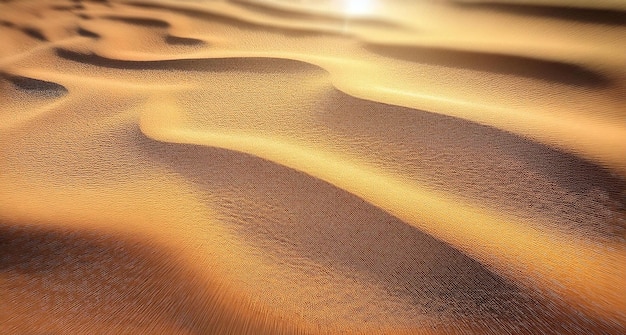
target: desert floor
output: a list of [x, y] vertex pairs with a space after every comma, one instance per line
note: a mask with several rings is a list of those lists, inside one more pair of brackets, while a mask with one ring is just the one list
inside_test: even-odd
[[617, 0], [421, 1], [397, 0], [239, 0], [225, 1], [123, 0], [114, 1], [7, 0], [0, 2], [0, 334], [626, 334], [626, 3]]

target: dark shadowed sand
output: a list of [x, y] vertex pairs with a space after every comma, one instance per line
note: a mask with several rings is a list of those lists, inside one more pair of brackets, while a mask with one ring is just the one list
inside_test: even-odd
[[626, 334], [626, 53], [626, 5], [613, 1], [540, 0], [500, 1], [359, 1], [217, 1], [122, 0], [116, 1], [0, 1], [0, 334]]

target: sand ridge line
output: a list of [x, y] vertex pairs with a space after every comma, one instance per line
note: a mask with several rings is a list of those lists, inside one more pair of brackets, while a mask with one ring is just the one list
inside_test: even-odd
[[[423, 231], [454, 246], [484, 263], [497, 269], [512, 280], [520, 280], [531, 287], [538, 283], [557, 294], [560, 298], [571, 302], [589, 313], [600, 316], [609, 315], [618, 320], [623, 319], [622, 311], [626, 308], [626, 288], [617, 291], [613, 284], [623, 281], [622, 270], [615, 268], [615, 264], [626, 264], [626, 248], [622, 245], [615, 245], [610, 249], [592, 244], [581, 247], [555, 235], [547, 235], [499, 214], [476, 209], [446, 198], [444, 195], [428, 192], [359, 168], [329, 155], [257, 137], [237, 136], [196, 132], [175, 127], [180, 117], [176, 107], [161, 100], [157, 105], [151, 105], [140, 119], [141, 130], [147, 136], [158, 141], [213, 146], [251, 154], [306, 173], [321, 179], [358, 196]], [[449, 211], [450, 205], [455, 208], [454, 212]], [[528, 277], [519, 278], [520, 272]], [[552, 285], [557, 280], [561, 286]], [[500, 242], [493, 243], [497, 237]], [[584, 287], [586, 291], [578, 291]]]
[[[223, 57], [232, 58], [248, 58], [257, 57], [295, 60], [321, 67], [331, 74], [332, 81], [335, 87], [345, 93], [359, 98], [448, 115], [514, 132], [518, 134], [590, 159], [596, 160], [626, 176], [626, 164], [621, 153], [626, 150], [626, 128], [616, 124], [577, 118], [564, 116], [552, 117], [545, 115], [523, 112], [440, 97], [436, 97], [401, 91], [385, 87], [354, 85], [359, 81], [354, 79], [356, 73], [363, 73], [358, 70], [367, 67], [364, 63], [348, 63], [341, 61], [337, 62], [334, 58], [312, 57], [296, 54], [285, 55], [270, 53], [209, 52], [207, 56], [199, 59], [196, 54], [188, 57], [164, 58], [156, 55], [156, 60], [143, 61], [120, 59], [91, 55], [91, 59], [79, 54], [62, 51], [62, 56], [79, 61], [86, 61], [96, 65], [108, 67], [145, 69], [154, 68], [162, 68], [174, 65], [176, 61], [217, 60]], [[188, 70], [195, 70], [193, 66], [188, 66]]]
[[[459, 110], [468, 104], [461, 102], [446, 106], [441, 106], [441, 100], [433, 107], [428, 100], [416, 101], [417, 94], [401, 95], [393, 94], [392, 99], [382, 100], [389, 103], [441, 113], [442, 111], [447, 110], [447, 115], [460, 116], [473, 121], [494, 126], [521, 134], [551, 145], [555, 145], [560, 148], [576, 154], [581, 154], [593, 160], [599, 160], [613, 169], [617, 169], [624, 176], [626, 169], [620, 153], [620, 143], [625, 143], [626, 133], [623, 129], [615, 129], [611, 131], [588, 131], [582, 132], [578, 129], [561, 129], [556, 137], [554, 133], [543, 128], [561, 127], [565, 124], [575, 124], [588, 123], [590, 120], [579, 120], [575, 119], [568, 123], [553, 122], [547, 123], [544, 117], [540, 123], [532, 120], [538, 120], [534, 114], [530, 117], [525, 117], [525, 113], [513, 112], [503, 109], [493, 113], [494, 117], [485, 117], [484, 110], [492, 110], [494, 106], [477, 106], [473, 108], [477, 112], [470, 112]], [[329, 63], [323, 64], [310, 59], [304, 61], [312, 62], [327, 69], [334, 68], [329, 72], [341, 77], [349, 76], [359, 71], [356, 66], [353, 71], [345, 71], [346, 67], [333, 66]], [[364, 87], [347, 89], [345, 84], [343, 91], [353, 95], [371, 99], [372, 93], [377, 93], [385, 98], [394, 90], [383, 86], [384, 93], [370, 91], [366, 94], [358, 95], [354, 92]], [[162, 56], [152, 56], [148, 53], [135, 53], [127, 53], [126, 56], [137, 60], [153, 58], [158, 59]], [[507, 121], [511, 116], [517, 117], [515, 125]], [[605, 124], [596, 124], [593, 128], [606, 129]], [[605, 145], [588, 145], [599, 142], [607, 143]], [[501, 113], [506, 113], [509, 118], [501, 118]], [[615, 128], [615, 124], [608, 126]]]
[[[508, 202], [507, 194], [538, 199], [525, 213], [559, 211], [575, 225], [581, 219], [578, 232], [585, 235], [591, 225], [610, 226], [603, 201], [620, 201], [625, 133], [620, 117], [620, 72], [615, 66], [624, 57], [606, 51], [607, 38], [598, 35], [597, 52], [571, 39], [561, 58], [550, 43], [554, 30], [572, 30], [588, 37], [601, 29], [595, 24], [532, 18], [513, 22], [536, 22], [551, 37], [502, 45], [499, 54], [523, 57], [516, 62], [525, 70], [481, 64], [482, 57], [501, 62], [494, 41], [517, 36], [505, 25], [473, 50], [468, 42], [470, 54], [453, 52], [455, 40], [441, 37], [450, 32], [424, 29], [425, 38], [393, 45], [382, 43], [383, 52], [368, 50], [356, 34], [368, 31], [364, 26], [348, 26], [339, 34], [291, 33], [285, 12], [260, 13], [219, 2], [213, 14], [195, 14], [194, 10], [168, 17], [164, 8], [135, 10], [121, 3], [83, 4], [94, 15], [90, 20], [82, 13], [68, 20], [49, 19], [51, 27], [41, 33], [61, 43], [40, 53], [0, 61], [6, 89], [9, 131], [1, 132], [1, 217], [14, 218], [18, 225], [57, 223], [69, 235], [78, 226], [135, 232], [149, 240], [157, 233], [174, 244], [186, 241], [187, 261], [210, 277], [211, 260], [225, 268], [223, 279], [252, 283], [238, 295], [252, 299], [233, 308], [251, 317], [235, 317], [217, 325], [206, 323], [204, 304], [172, 322], [190, 325], [189, 333], [247, 331], [247, 324], [266, 326], [278, 319], [296, 332], [333, 333], [332, 325], [358, 314], [354, 328], [394, 333], [393, 324], [417, 331], [432, 319], [451, 324], [432, 333], [478, 333], [559, 331], [620, 333], [626, 328], [624, 270], [626, 250], [622, 239], [606, 242], [539, 226], [482, 198], [467, 198], [436, 178], [462, 179], [469, 187]], [[441, 276], [441, 285], [416, 285], [423, 273], [410, 266], [432, 258], [417, 236], [435, 238], [441, 248], [461, 256], [437, 265], [429, 273], [459, 273], [469, 287], [445, 289], [463, 282]], [[491, 294], [516, 294], [515, 290], [486, 289], [484, 273], [492, 271], [532, 296], [546, 294], [545, 304], [518, 296], [490, 300]], [[21, 332], [55, 331], [58, 320], [48, 319], [48, 330], [44, 316], [31, 323], [15, 317], [21, 310], [0, 310], [0, 316], [29, 328]], [[381, 248], [387, 250], [407, 227], [414, 257], [375, 257]], [[9, 273], [1, 282], [24, 287], [25, 296], [48, 293], [32, 279], [12, 281]], [[48, 13], [62, 14], [57, 8], [32, 10], [41, 28]], [[447, 320], [445, 312], [466, 301], [470, 307], [455, 312], [465, 319]], [[497, 27], [498, 13], [466, 28]], [[360, 255], [392, 263], [388, 266], [354, 261]], [[149, 290], [139, 284], [132, 287], [157, 300], [162, 290]], [[267, 306], [283, 306], [275, 319], [260, 311]], [[425, 314], [391, 315], [419, 306], [425, 307]], [[64, 45], [66, 34], [80, 34], [81, 43]], [[390, 160], [418, 167], [413, 170], [383, 164]], [[315, 242], [343, 244], [339, 247], [315, 249]], [[27, 267], [38, 262], [7, 253]], [[169, 314], [171, 305], [157, 305], [157, 315]], [[359, 299], [350, 296], [369, 289], [372, 298]], [[447, 47], [434, 53], [429, 37]], [[205, 36], [210, 46], [183, 39]], [[18, 32], [5, 39], [36, 40]], [[78, 322], [75, 329], [107, 329]], [[46, 112], [21, 123], [23, 114]], [[617, 36], [618, 27], [606, 27], [607, 36]], [[424, 173], [435, 181], [419, 179], [421, 159]], [[378, 234], [384, 242], [363, 246]], [[220, 228], [241, 234], [236, 237], [218, 233]], [[100, 37], [77, 28], [93, 26]], [[136, 313], [150, 315], [150, 303]], [[125, 20], [106, 19], [119, 11]], [[511, 191], [488, 187], [500, 182]], [[71, 277], [90, 265], [83, 266], [69, 271]], [[460, 56], [460, 61], [438, 58], [447, 55]], [[98, 276], [85, 279], [97, 288]], [[259, 251], [239, 254], [236, 247]], [[537, 94], [516, 94], [534, 87]], [[537, 185], [560, 190], [542, 192]], [[338, 277], [357, 277], [356, 284]], [[520, 172], [520, 178], [508, 178], [512, 171]], [[390, 32], [381, 27], [377, 39]], [[436, 302], [443, 294], [450, 304]], [[516, 166], [499, 170], [498, 163]], [[137, 326], [137, 332], [157, 329]], [[580, 76], [567, 77], [570, 70]], [[216, 208], [219, 214], [204, 213]]]
[[[102, 49], [103, 57], [91, 56], [91, 60], [64, 51], [64, 56], [72, 58], [77, 61], [88, 61], [100, 66], [123, 68], [133, 67], [138, 69], [156, 67], [159, 61], [169, 62], [159, 66], [172, 66], [176, 60], [185, 60], [190, 62], [203, 59], [260, 57], [297, 60], [320, 67], [331, 74], [332, 81], [336, 88], [350, 95], [361, 98], [448, 115], [514, 132], [518, 134], [601, 163], [626, 176], [626, 165], [621, 154], [626, 148], [626, 129], [618, 124], [565, 115], [553, 116], [488, 105], [482, 105], [472, 102], [400, 91], [389, 87], [372, 85], [367, 87], [355, 84], [355, 73], [360, 77], [367, 77], [362, 70], [369, 67], [364, 63], [350, 63], [331, 57], [319, 57], [300, 54], [264, 53], [230, 51], [226, 52], [213, 51], [199, 52], [183, 56], [166, 57], [135, 52], [128, 54], [132, 60], [123, 58], [119, 53], [112, 55]], [[193, 65], [186, 68], [194, 71]], [[580, 125], [585, 124], [584, 130]]]

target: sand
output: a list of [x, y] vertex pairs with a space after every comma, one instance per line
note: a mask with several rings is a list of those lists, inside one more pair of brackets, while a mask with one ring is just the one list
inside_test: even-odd
[[307, 1], [265, 0], [211, 1], [123, 0], [115, 1], [17, 0], [0, 3], [0, 334], [622, 334], [626, 332], [626, 53], [626, 6], [620, 1], [535, 0], [505, 1]]

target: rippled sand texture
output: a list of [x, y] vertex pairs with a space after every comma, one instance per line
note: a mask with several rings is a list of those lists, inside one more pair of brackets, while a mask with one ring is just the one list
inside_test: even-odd
[[626, 5], [618, 1], [382, 1], [372, 4], [369, 12], [331, 0], [309, 1], [30, 1], [0, 1], [0, 334], [336, 334], [626, 334]]

